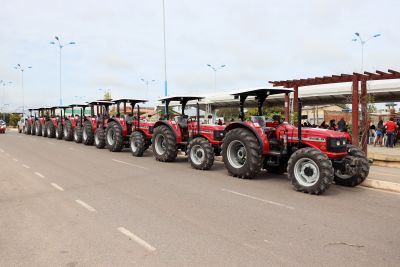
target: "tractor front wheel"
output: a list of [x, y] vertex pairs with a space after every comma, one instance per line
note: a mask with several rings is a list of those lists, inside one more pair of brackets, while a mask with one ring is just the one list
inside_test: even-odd
[[82, 142], [86, 145], [93, 145], [94, 143], [94, 134], [92, 129], [92, 125], [90, 121], [85, 121], [84, 123], [82, 137]]
[[263, 151], [255, 135], [247, 129], [243, 128], [235, 128], [228, 132], [225, 137], [222, 147], [222, 155], [225, 167], [227, 168], [229, 175], [240, 178], [249, 179], [253, 178], [260, 173], [262, 165], [262, 159]]
[[25, 127], [24, 125], [25, 133], [25, 134], [30, 135], [32, 134], [32, 126], [28, 123]]
[[142, 157], [145, 150], [147, 149], [146, 144], [145, 138], [143, 134], [144, 133], [142, 133], [138, 131], [134, 131], [131, 136], [130, 141], [130, 148], [133, 156], [138, 157]]
[[38, 120], [36, 121], [35, 122], [35, 135], [37, 136], [41, 136], [42, 134], [42, 126]]
[[107, 128], [106, 129], [106, 145], [108, 149], [112, 152], [120, 152], [122, 149], [124, 144], [123, 139], [122, 131], [121, 127], [114, 121], [109, 123]]
[[351, 166], [351, 158], [349, 161], [345, 156], [345, 162], [346, 166], [345, 166], [344, 170], [339, 169], [335, 169], [334, 176], [334, 180], [336, 184], [346, 186], [352, 187], [356, 186], [360, 184], [365, 180], [369, 173], [370, 166], [367, 158], [364, 152], [357, 148], [353, 146], [349, 146], [348, 150], [349, 156], [357, 159], [355, 166]]
[[298, 150], [293, 153], [288, 162], [288, 175], [291, 180], [293, 185], [296, 190], [306, 193], [318, 195], [324, 193], [330, 186], [333, 180], [333, 173], [334, 171], [330, 159], [320, 151], [316, 149], [307, 147]]
[[56, 130], [54, 125], [52, 121], [49, 121], [45, 124], [47, 124], [47, 128], [46, 126], [47, 132], [47, 137], [50, 138], [55, 138], [56, 134]]
[[67, 141], [72, 141], [73, 139], [73, 129], [71, 121], [67, 120], [66, 119], [65, 123], [63, 131], [64, 130], [63, 136], [64, 134], [64, 140]]
[[74, 141], [77, 143], [82, 143], [82, 130], [83, 130], [81, 125], [78, 123], [74, 130]]
[[41, 130], [42, 128], [42, 137], [47, 137], [47, 123], [45, 122], [42, 126]]
[[98, 149], [104, 149], [106, 144], [105, 139], [105, 132], [103, 128], [101, 127], [100, 127], [96, 129], [95, 136], [95, 144]]
[[56, 139], [61, 140], [63, 137], [63, 127], [62, 122], [59, 121], [57, 127], [55, 134], [56, 135]]
[[192, 168], [200, 170], [208, 170], [212, 167], [214, 160], [214, 150], [211, 144], [206, 139], [201, 137], [197, 137], [197, 138], [192, 139], [189, 143], [187, 150], [188, 158]]
[[153, 154], [156, 160], [162, 162], [171, 162], [175, 160], [177, 156], [176, 139], [171, 129], [168, 126], [162, 125], [155, 128], [153, 133], [152, 140], [152, 146]]

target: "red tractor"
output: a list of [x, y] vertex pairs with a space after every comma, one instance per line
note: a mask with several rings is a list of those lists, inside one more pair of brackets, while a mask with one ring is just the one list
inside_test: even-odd
[[82, 138], [82, 142], [86, 145], [91, 145], [95, 144], [97, 148], [102, 149], [106, 146], [105, 137], [105, 130], [108, 124], [109, 117], [109, 107], [115, 103], [112, 101], [103, 100], [99, 100], [95, 101], [89, 103], [91, 111], [91, 115], [88, 117], [84, 117], [83, 121]]
[[65, 119], [65, 112], [68, 107], [66, 106], [56, 106], [50, 108], [50, 118], [46, 123], [45, 127], [47, 132], [47, 137], [52, 138], [62, 139], [63, 135], [63, 123], [65, 122], [64, 117]]
[[35, 125], [36, 117], [38, 109], [28, 109], [29, 113], [29, 115], [25, 122], [25, 124], [23, 128], [23, 132], [28, 135], [31, 135], [29, 134], [35, 135]]
[[137, 116], [133, 123], [133, 127], [132, 132], [130, 139], [130, 148], [133, 156], [139, 157], [143, 156], [143, 153], [150, 147], [151, 143], [152, 135], [154, 124], [153, 122], [143, 121], [141, 121], [140, 110], [140, 108], [138, 104], [137, 107]]
[[[68, 141], [72, 141], [73, 140], [78, 143], [82, 142], [82, 121], [84, 116], [85, 108], [89, 107], [88, 106], [87, 104], [73, 104], [68, 106], [71, 110], [71, 115], [67, 117], [65, 117], [65, 110], [64, 113], [63, 136], [64, 140]], [[76, 108], [77, 109], [78, 109], [77, 113], [75, 113]]]
[[214, 155], [220, 153], [222, 141], [224, 137], [225, 131], [224, 130], [225, 126], [204, 124], [200, 124], [200, 116], [199, 103], [197, 103], [197, 112], [195, 120], [189, 119], [185, 112], [186, 104], [190, 101], [203, 99], [200, 97], [184, 97], [177, 96], [173, 97], [166, 97], [161, 99], [162, 103], [165, 103], [165, 110], [168, 111], [169, 107], [170, 102], [180, 102], [182, 109], [182, 115], [174, 118], [176, 120], [170, 120], [167, 112], [165, 120], [160, 120], [154, 124], [152, 138], [152, 148], [154, 156], [158, 161], [165, 162], [170, 162], [175, 160], [177, 156], [178, 150], [184, 151], [188, 156], [191, 166], [196, 169], [207, 170], [212, 167], [214, 160]]
[[[138, 116], [140, 116], [140, 107], [136, 104], [148, 102], [146, 100], [130, 99], [120, 99], [112, 101], [116, 104], [116, 115], [108, 119], [107, 126], [105, 133], [106, 137], [106, 147], [112, 152], [119, 152], [125, 147], [129, 147], [130, 143], [130, 138], [134, 124], [138, 124], [139, 120], [135, 119], [133, 115], [133, 111], [136, 105], [138, 106]], [[131, 107], [131, 111], [128, 115], [127, 110], [127, 102]], [[123, 106], [123, 114], [121, 117], [120, 108], [121, 103]]]
[[38, 115], [38, 117], [35, 122], [35, 132], [36, 136], [41, 136], [45, 137], [47, 136], [47, 132], [45, 129], [45, 125], [47, 121], [49, 118], [49, 108], [44, 107], [42, 108], [37, 109]]
[[[268, 96], [274, 94], [291, 93], [292, 89], [258, 89], [243, 91], [233, 95], [239, 99], [241, 122], [230, 123], [226, 128], [226, 134], [222, 148], [223, 161], [230, 175], [241, 178], [252, 178], [259, 174], [262, 168], [272, 173], [283, 173], [287, 171], [294, 187], [298, 191], [313, 194], [320, 194], [327, 190], [333, 181], [340, 185], [355, 186], [363, 182], [369, 173], [369, 163], [364, 153], [360, 150], [348, 144], [344, 133], [325, 129], [311, 128], [302, 128], [300, 122], [298, 128], [285, 122], [280, 121], [279, 117], [272, 120], [266, 120], [262, 113], [262, 106]], [[252, 116], [250, 121], [245, 121], [244, 104], [247, 97], [254, 97], [258, 104], [258, 116]], [[299, 117], [297, 121], [301, 121], [301, 101], [299, 98]]]

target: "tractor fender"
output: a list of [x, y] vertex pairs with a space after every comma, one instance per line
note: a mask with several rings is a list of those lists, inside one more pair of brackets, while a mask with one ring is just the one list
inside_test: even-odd
[[258, 141], [260, 148], [264, 153], [265, 154], [269, 149], [269, 145], [266, 149], [264, 146], [264, 143], [259, 135], [254, 128], [247, 124], [243, 122], [233, 122], [235, 123], [230, 123], [225, 129], [226, 132], [228, 132], [231, 130], [238, 128], [243, 128], [247, 129], [254, 134]]
[[164, 125], [168, 127], [169, 127], [173, 134], [175, 138], [177, 144], [181, 142], [182, 140], [182, 138], [180, 130], [177, 124], [176, 123], [173, 125], [168, 121], [162, 121], [160, 120], [155, 123], [153, 127], [153, 132], [155, 128], [159, 126]]

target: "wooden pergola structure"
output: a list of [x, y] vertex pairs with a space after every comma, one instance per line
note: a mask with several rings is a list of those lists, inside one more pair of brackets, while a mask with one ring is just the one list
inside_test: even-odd
[[[352, 82], [352, 88], [352, 142], [354, 146], [359, 146], [358, 134], [353, 133], [359, 133], [359, 102], [361, 102], [361, 125], [367, 125], [367, 81], [396, 79], [400, 79], [400, 72], [389, 69], [386, 73], [378, 70], [374, 73], [365, 71], [363, 74], [354, 72], [353, 74], [345, 74], [328, 76], [303, 79], [299, 79], [279, 81], [269, 81], [274, 86], [281, 86], [285, 88], [294, 88], [294, 112], [298, 111], [298, 97], [299, 87], [308, 86], [330, 84]], [[367, 135], [368, 127], [364, 127], [363, 137], [361, 141], [363, 151], [367, 152]], [[285, 94], [285, 114], [286, 120], [289, 120], [289, 95]], [[359, 85], [361, 82], [361, 97], [360, 99]]]

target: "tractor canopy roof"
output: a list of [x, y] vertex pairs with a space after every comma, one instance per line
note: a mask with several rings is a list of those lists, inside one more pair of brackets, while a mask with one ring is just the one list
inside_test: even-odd
[[51, 108], [49, 107], [42, 107], [35, 109], [39, 111], [45, 110], [49, 110]]
[[115, 102], [114, 101], [104, 100], [98, 100], [90, 102], [87, 104], [92, 105], [96, 105], [109, 106], [115, 104]]
[[79, 107], [83, 108], [84, 107], [88, 107], [88, 104], [72, 104], [67, 107]]
[[294, 90], [293, 89], [283, 88], [252, 88], [254, 89], [249, 89], [239, 90], [238, 92], [231, 94], [236, 97], [243, 96], [247, 97], [248, 96], [268, 96], [276, 94], [289, 93], [294, 92]]
[[56, 109], [65, 109], [69, 107], [70, 106], [54, 106], [50, 108], [50, 109], [54, 110], [53, 109], [55, 110]]
[[169, 102], [173, 101], [186, 102], [194, 100], [200, 100], [204, 98], [205, 97], [197, 96], [165, 96], [167, 97], [160, 98], [159, 101], [163, 102], [161, 103]]
[[111, 101], [114, 102], [116, 104], [122, 103], [126, 102], [124, 103], [130, 103], [132, 105], [136, 105], [138, 103], [143, 103], [148, 102], [148, 100], [138, 99], [134, 99], [124, 98], [122, 99], [118, 99]]

